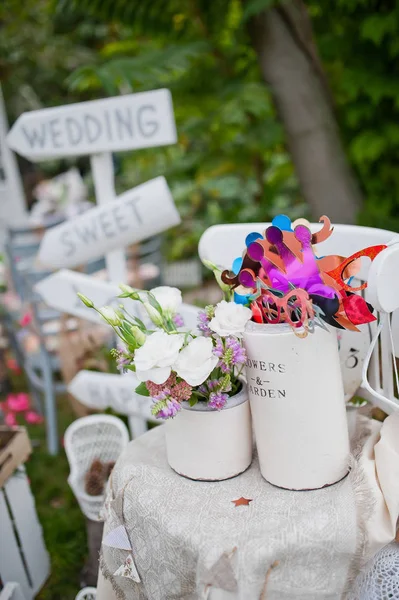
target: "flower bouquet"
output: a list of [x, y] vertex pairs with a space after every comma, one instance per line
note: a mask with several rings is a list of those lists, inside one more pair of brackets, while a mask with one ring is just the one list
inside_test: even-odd
[[142, 306], [140, 317], [126, 309], [126, 302], [117, 309], [108, 306], [97, 309], [91, 300], [79, 294], [85, 305], [96, 310], [113, 329], [120, 340], [119, 346], [112, 351], [121, 372], [133, 371], [137, 380], [136, 393], [148, 397], [152, 405], [151, 411], [154, 417], [168, 421], [166, 431], [167, 452], [170, 465], [179, 473], [195, 479], [225, 479], [245, 470], [250, 464], [252, 456], [252, 439], [249, 407], [243, 373], [247, 357], [242, 343], [243, 333], [252, 313], [249, 308], [224, 300], [215, 306], [208, 306], [198, 313], [197, 329], [186, 329], [181, 313], [182, 299], [179, 289], [163, 286], [147, 292], [135, 290], [122, 284], [119, 298], [134, 300], [133, 309]]

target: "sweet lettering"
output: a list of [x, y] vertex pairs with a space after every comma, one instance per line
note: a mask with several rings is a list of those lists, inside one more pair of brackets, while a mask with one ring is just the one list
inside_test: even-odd
[[78, 253], [81, 249], [89, 246], [94, 243], [98, 244], [107, 239], [114, 239], [119, 235], [131, 229], [132, 231], [144, 223], [145, 219], [139, 206], [140, 194], [133, 198], [127, 198], [123, 205], [113, 206], [111, 204], [99, 211], [95, 211], [90, 219], [89, 214], [81, 219], [65, 226], [60, 234], [60, 242], [65, 251], [65, 256], [70, 257]]
[[60, 235], [61, 244], [65, 245], [67, 248], [66, 256], [70, 256], [74, 253], [75, 249], [75, 244], [70, 240], [68, 236], [72, 233], [68, 230], [62, 232], [61, 237]]

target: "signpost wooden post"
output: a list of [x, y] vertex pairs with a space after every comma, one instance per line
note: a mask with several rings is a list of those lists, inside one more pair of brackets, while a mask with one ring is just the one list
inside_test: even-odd
[[[14, 155], [9, 148], [6, 142], [6, 138], [8, 127], [5, 109], [0, 85], [0, 229], [3, 222], [6, 225], [18, 226], [25, 223], [27, 215], [22, 183], [16, 160]], [[0, 234], [0, 250], [5, 237]]]
[[[102, 220], [103, 233], [106, 238], [116, 237], [120, 244], [110, 244], [106, 254], [107, 271], [110, 279], [116, 281], [125, 281], [125, 263], [123, 246], [160, 232], [180, 221], [172, 200], [165, 181], [163, 196], [169, 198], [169, 220], [155, 198], [148, 208], [152, 221], [159, 215], [165, 224], [145, 228], [136, 215], [135, 229], [141, 231], [132, 239], [112, 233], [112, 228], [106, 220], [112, 209], [107, 212], [104, 205], [115, 201], [114, 175], [111, 152], [167, 145], [177, 142], [171, 95], [168, 89], [158, 90], [51, 108], [25, 113], [18, 119], [7, 136], [8, 145], [22, 155], [33, 161], [49, 160], [58, 157], [90, 155], [95, 190], [98, 204], [96, 215]], [[48, 245], [45, 252], [42, 247], [38, 256], [50, 267], [73, 266], [79, 262], [52, 261], [48, 238], [43, 240], [43, 246]], [[122, 231], [128, 225], [121, 215], [114, 214], [115, 225]], [[116, 200], [129, 199], [134, 203], [134, 195], [139, 188], [124, 193]], [[55, 229], [68, 237], [64, 230], [55, 228], [51, 240], [55, 242]], [[160, 177], [139, 187], [143, 188], [157, 181], [160, 186]], [[87, 247], [94, 243], [89, 234]], [[154, 186], [148, 193], [157, 193]], [[95, 256], [104, 255], [104, 248], [101, 252]], [[164, 199], [160, 194], [159, 203]], [[134, 220], [131, 214], [128, 221]], [[69, 252], [73, 254], [72, 245]], [[82, 262], [83, 257], [77, 257]]]

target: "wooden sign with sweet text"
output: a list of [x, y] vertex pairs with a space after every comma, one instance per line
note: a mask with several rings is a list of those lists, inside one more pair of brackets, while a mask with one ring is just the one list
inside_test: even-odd
[[180, 223], [180, 216], [176, 208], [171, 194], [164, 177], [158, 177], [120, 195], [114, 200], [91, 209], [75, 219], [67, 221], [49, 230], [43, 238], [38, 255], [38, 261], [46, 267], [57, 268], [74, 267], [100, 257], [108, 252], [146, 239]]

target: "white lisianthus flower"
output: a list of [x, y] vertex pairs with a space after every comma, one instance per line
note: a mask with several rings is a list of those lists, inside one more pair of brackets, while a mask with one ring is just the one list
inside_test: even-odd
[[134, 362], [136, 369], [136, 376], [141, 383], [149, 380], [157, 384], [162, 384], [167, 380], [171, 373], [171, 367], [176, 362], [180, 350], [184, 342], [184, 335], [178, 334], [174, 334], [170, 335], [163, 331], [157, 331], [148, 336], [143, 345], [135, 351]]
[[210, 320], [209, 327], [210, 329], [222, 337], [225, 337], [231, 335], [238, 337], [242, 337], [246, 324], [252, 318], [252, 313], [250, 309], [234, 302], [227, 302], [223, 300], [216, 305], [214, 317]]
[[192, 386], [196, 386], [202, 384], [208, 377], [217, 364], [219, 359], [213, 353], [213, 343], [210, 338], [198, 337], [193, 340], [180, 352], [176, 362], [174, 363], [173, 368], [179, 376]]
[[174, 316], [178, 311], [182, 303], [182, 296], [181, 292], [178, 288], [166, 286], [160, 286], [151, 290], [151, 292], [161, 307], [164, 314], [170, 316]]
[[122, 322], [120, 317], [116, 311], [110, 306], [105, 306], [101, 308], [98, 311], [104, 320], [108, 323], [114, 326], [119, 326]]
[[136, 343], [140, 346], [142, 346], [145, 342], [147, 336], [146, 335], [138, 326], [134, 325], [133, 324], [130, 329], [135, 339]]
[[143, 305], [148, 315], [153, 323], [158, 327], [162, 324], [162, 317], [158, 311], [148, 302], [144, 302]]
[[125, 284], [119, 284], [119, 287], [123, 294], [129, 294], [132, 298], [133, 299], [138, 300], [140, 296], [137, 290], [136, 290], [130, 286]]

